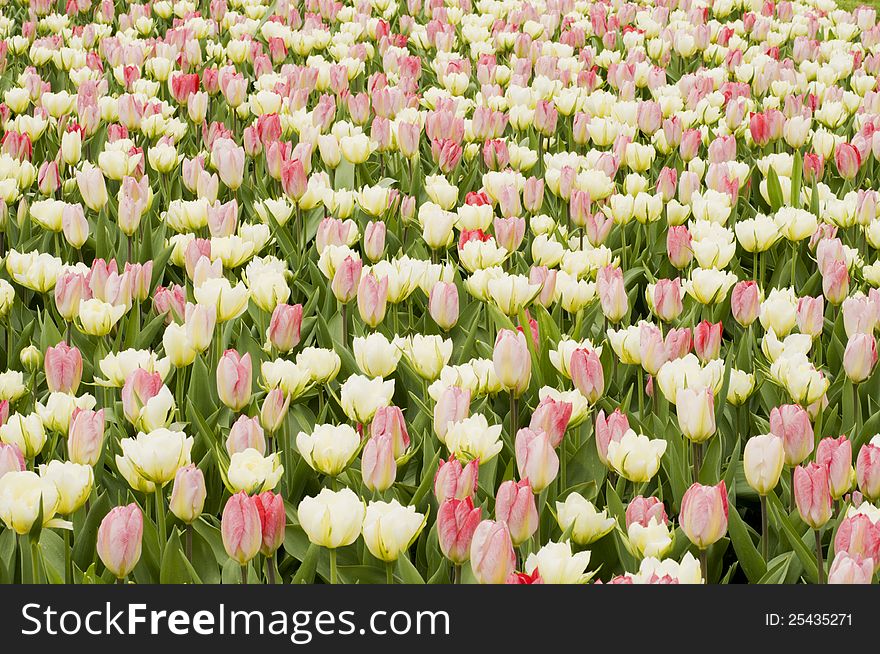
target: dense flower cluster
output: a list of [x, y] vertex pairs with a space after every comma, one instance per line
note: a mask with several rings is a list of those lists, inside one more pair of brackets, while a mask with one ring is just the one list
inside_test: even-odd
[[480, 583], [872, 583], [880, 566], [880, 381], [875, 333], [880, 325], [880, 193], [876, 190], [880, 144], [880, 30], [875, 9], [839, 10], [832, 0], [154, 0], [143, 5], [105, 0], [6, 0], [0, 4], [0, 323], [0, 580], [57, 582]]

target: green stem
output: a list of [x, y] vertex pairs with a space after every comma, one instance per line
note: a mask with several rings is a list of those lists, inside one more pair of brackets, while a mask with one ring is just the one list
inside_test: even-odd
[[72, 551], [70, 541], [70, 537], [71, 533], [69, 529], [64, 529], [63, 532], [65, 556], [65, 583], [69, 585], [72, 581], [72, 566], [71, 555]]
[[704, 583], [708, 584], [708, 554], [706, 549], [701, 549], [699, 555], [701, 571], [704, 581]]
[[160, 560], [161, 560], [165, 547], [167, 539], [166, 532], [166, 524], [163, 492], [161, 486], [157, 484], [155, 494], [155, 504], [159, 534], [159, 538]]
[[248, 571], [247, 564], [241, 566], [241, 585], [247, 585], [248, 583]]
[[769, 559], [769, 527], [768, 520], [767, 499], [765, 495], [760, 496], [762, 530], [761, 535], [761, 549], [762, 557], [766, 563]]
[[394, 577], [393, 573], [394, 569], [394, 562], [386, 562], [386, 582], [389, 586], [394, 584]]
[[693, 461], [694, 483], [699, 483], [699, 476], [702, 465], [702, 444], [700, 443], [693, 442]]
[[462, 574], [462, 565], [453, 565], [453, 584], [457, 585], [461, 584]]
[[823, 554], [820, 530], [814, 530], [816, 547], [816, 555], [818, 575], [818, 584], [822, 585], [825, 584], [825, 574], [823, 558]]
[[337, 572], [337, 553], [335, 548], [330, 548], [330, 583], [334, 585], [338, 583]]

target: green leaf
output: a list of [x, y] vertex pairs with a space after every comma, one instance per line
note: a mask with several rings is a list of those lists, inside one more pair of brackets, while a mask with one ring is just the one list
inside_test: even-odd
[[814, 552], [810, 551], [791, 523], [787, 514], [776, 494], [771, 492], [767, 497], [775, 523], [791, 546], [803, 565], [805, 577], [812, 583], [816, 583], [818, 579], [818, 570]]
[[195, 572], [186, 560], [177, 530], [172, 528], [172, 532], [165, 547], [160, 568], [160, 583], [165, 584], [174, 584], [189, 583], [197, 580], [193, 578]]
[[753, 543], [745, 523], [734, 506], [729, 512], [728, 521], [728, 531], [739, 562], [750, 582], [758, 582], [767, 572], [767, 567], [761, 555]]
[[416, 568], [409, 559], [406, 553], [402, 553], [398, 559], [397, 568], [401, 578], [405, 584], [425, 584], [424, 580]]

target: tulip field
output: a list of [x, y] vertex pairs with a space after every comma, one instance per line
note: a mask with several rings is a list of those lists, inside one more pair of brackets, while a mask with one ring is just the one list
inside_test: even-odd
[[1, 0], [0, 22], [0, 581], [7, 583], [441, 584], [876, 583], [880, 566], [880, 382], [876, 336], [880, 323], [880, 27], [875, 8], [817, 0], [154, 0], [143, 4], [109, 0]]

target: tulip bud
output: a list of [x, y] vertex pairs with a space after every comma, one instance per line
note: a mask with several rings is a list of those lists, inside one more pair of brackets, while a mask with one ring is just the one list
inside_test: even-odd
[[731, 310], [734, 318], [742, 327], [747, 327], [753, 323], [757, 318], [760, 312], [761, 296], [761, 290], [757, 283], [753, 281], [741, 281], [734, 286], [731, 293]]
[[784, 405], [772, 409], [770, 416], [770, 432], [783, 439], [783, 444], [785, 452], [785, 463], [789, 466], [794, 466], [799, 464], [807, 458], [814, 448], [814, 433], [807, 411], [798, 405]]
[[816, 463], [828, 468], [829, 482], [832, 498], [839, 499], [852, 489], [856, 475], [852, 460], [852, 443], [845, 435], [838, 438], [828, 437], [821, 440], [816, 448]]
[[535, 496], [528, 480], [525, 479], [519, 482], [511, 480], [504, 482], [499, 486], [496, 496], [495, 511], [496, 519], [507, 525], [513, 544], [517, 546], [530, 538], [537, 530], [539, 518], [536, 505]]
[[841, 521], [834, 538], [834, 551], [839, 552], [845, 552], [853, 556], [869, 558], [873, 560], [875, 571], [880, 568], [880, 523], [874, 523], [868, 515], [861, 513], [855, 513]]
[[653, 497], [644, 497], [640, 495], [632, 500], [628, 505], [625, 514], [625, 518], [627, 529], [634, 523], [647, 527], [652, 519], [659, 524], [667, 525], [668, 521], [663, 502], [659, 498]]
[[525, 337], [521, 332], [503, 329], [498, 333], [493, 352], [493, 364], [495, 373], [502, 385], [516, 397], [522, 394], [528, 387], [531, 376], [531, 358]]
[[248, 449], [255, 449], [263, 456], [266, 451], [266, 441], [263, 430], [258, 419], [242, 415], [233, 424], [231, 428], [225, 444], [226, 445], [227, 453], [231, 456], [236, 453], [243, 452]]
[[68, 431], [68, 454], [71, 462], [94, 466], [100, 458], [104, 436], [104, 408], [96, 411], [76, 408], [72, 414]]
[[606, 417], [604, 410], [600, 410], [597, 416], [595, 425], [596, 443], [598, 455], [603, 464], [608, 465], [607, 454], [609, 443], [614, 442], [619, 442], [623, 436], [630, 428], [627, 416], [617, 408], [610, 416]]
[[828, 584], [872, 584], [874, 564], [873, 559], [859, 556], [853, 556], [846, 552], [839, 551], [835, 556], [828, 574]]
[[132, 572], [140, 559], [142, 548], [143, 522], [143, 516], [137, 504], [133, 503], [126, 506], [115, 507], [104, 517], [98, 530], [96, 550], [105, 567], [113, 573], [118, 579], [122, 579]]
[[273, 347], [281, 352], [290, 352], [299, 344], [301, 335], [302, 313], [303, 308], [301, 304], [292, 305], [284, 304], [278, 304], [273, 311], [270, 321], [267, 336], [269, 342]]
[[880, 440], [876, 436], [871, 442], [862, 446], [857, 457], [856, 466], [856, 471], [859, 489], [863, 495], [872, 501], [880, 498]]
[[382, 434], [389, 434], [392, 439], [394, 459], [401, 457], [409, 447], [410, 439], [403, 414], [400, 408], [396, 406], [390, 405], [377, 408], [371, 423], [371, 436], [376, 437]]
[[856, 384], [863, 382], [870, 376], [877, 361], [878, 357], [876, 341], [873, 335], [857, 333], [849, 337], [843, 358], [843, 368], [849, 380]]
[[469, 461], [464, 467], [454, 456], [450, 456], [449, 460], [442, 460], [435, 475], [434, 484], [434, 493], [439, 504], [443, 504], [447, 499], [463, 499], [471, 497], [476, 491], [478, 479], [479, 465], [476, 459]]
[[667, 235], [667, 251], [668, 257], [673, 266], [678, 269], [682, 269], [688, 266], [691, 262], [693, 258], [693, 251], [691, 247], [691, 237], [687, 227], [683, 225], [669, 227]]
[[252, 371], [251, 358], [249, 352], [242, 356], [235, 350], [229, 349], [221, 357], [217, 367], [217, 388], [220, 399], [225, 405], [234, 411], [240, 411], [251, 401]]
[[709, 439], [716, 431], [714, 404], [714, 396], [711, 389], [707, 388], [698, 389], [680, 388], [676, 394], [676, 409], [681, 430], [685, 437], [695, 443], [701, 443]]
[[290, 396], [286, 394], [279, 388], [273, 388], [268, 391], [262, 403], [260, 414], [260, 425], [271, 434], [275, 434], [281, 427], [286, 417], [290, 403]]
[[477, 526], [471, 542], [470, 553], [471, 567], [478, 582], [482, 584], [503, 584], [515, 570], [516, 564], [516, 555], [506, 523], [500, 521], [484, 520]]
[[728, 521], [728, 506], [726, 483], [722, 480], [717, 486], [705, 486], [695, 483], [686, 491], [682, 499], [681, 510], [679, 517], [680, 526], [689, 540], [701, 549], [706, 549], [725, 535], [727, 531]]
[[832, 510], [832, 499], [830, 491], [827, 467], [811, 463], [807, 466], [797, 466], [794, 471], [793, 481], [795, 501], [802, 520], [812, 528], [818, 530], [827, 523], [831, 516]]
[[784, 451], [782, 439], [773, 434], [766, 434], [752, 437], [747, 442], [743, 452], [743, 463], [746, 479], [750, 487], [761, 495], [766, 495], [775, 488], [779, 480], [784, 463]]
[[482, 511], [480, 507], [474, 507], [472, 499], [468, 497], [464, 499], [449, 499], [441, 503], [437, 515], [437, 531], [440, 548], [443, 555], [455, 565], [461, 566], [469, 559], [471, 543], [475, 532], [481, 521]]
[[82, 357], [78, 348], [69, 346], [63, 341], [56, 346], [47, 348], [44, 363], [47, 385], [50, 392], [60, 392], [75, 394], [79, 386], [82, 374]]
[[591, 404], [595, 404], [601, 397], [604, 392], [604, 370], [596, 350], [584, 348], [578, 348], [572, 353], [569, 366], [572, 380], [579, 391]]
[[337, 300], [344, 304], [349, 302], [358, 295], [359, 283], [361, 280], [362, 262], [358, 259], [348, 256], [342, 262], [336, 270], [333, 276], [331, 288]]
[[387, 276], [382, 276], [380, 280], [373, 272], [362, 276], [357, 288], [357, 303], [361, 319], [368, 325], [373, 328], [377, 327], [385, 318], [388, 296], [388, 288], [389, 282]]
[[469, 416], [470, 408], [471, 391], [457, 386], [448, 386], [441, 394], [434, 407], [433, 416], [433, 423], [434, 431], [440, 441], [445, 443], [445, 438], [449, 423], [455, 423]]
[[723, 326], [721, 322], [714, 323], [704, 320], [699, 323], [694, 329], [694, 349], [697, 355], [703, 363], [719, 358], [720, 354], [720, 350], [723, 334]]
[[386, 224], [382, 221], [370, 221], [365, 229], [363, 246], [365, 255], [370, 261], [375, 262], [380, 260], [384, 254], [386, 233]]
[[206, 497], [206, 491], [204, 475], [195, 465], [191, 464], [178, 469], [174, 479], [170, 503], [170, 510], [178, 519], [187, 524], [194, 522], [202, 513]]
[[262, 535], [261, 524], [256, 502], [243, 491], [239, 491], [228, 499], [223, 511], [221, 521], [221, 534], [224, 547], [228, 555], [241, 566], [245, 565], [260, 551], [262, 544]]
[[426, 516], [417, 512], [413, 506], [403, 506], [395, 499], [390, 502], [376, 501], [370, 502], [366, 509], [363, 524], [363, 537], [367, 548], [374, 557], [386, 562], [396, 561], [415, 539], [426, 524]]
[[547, 395], [539, 404], [533, 413], [530, 421], [529, 428], [537, 432], [542, 431], [547, 434], [551, 444], [554, 448], [559, 446], [563, 439], [572, 415], [573, 406], [570, 402], [558, 401]]
[[600, 268], [597, 274], [597, 289], [603, 314], [611, 322], [616, 324], [625, 316], [628, 310], [628, 300], [624, 286], [622, 270], [618, 267], [609, 265]]
[[432, 318], [444, 331], [448, 331], [454, 327], [458, 320], [459, 312], [459, 299], [458, 290], [455, 284], [442, 281], [438, 281], [431, 289], [429, 297], [428, 310]]
[[824, 297], [820, 296], [816, 298], [807, 296], [799, 298], [797, 306], [797, 323], [799, 331], [803, 334], [807, 334], [814, 338], [821, 335], [824, 327]]
[[262, 543], [259, 551], [266, 557], [272, 556], [280, 547], [284, 540], [286, 521], [286, 515], [282, 496], [268, 490], [253, 497], [252, 500], [257, 510], [260, 522]]
[[26, 465], [24, 457], [20, 449], [17, 445], [0, 442], [0, 479], [8, 472], [18, 472], [26, 470]]
[[551, 443], [548, 435], [544, 432], [536, 432], [524, 427], [518, 431], [515, 440], [515, 456], [520, 477], [529, 480], [536, 493], [540, 492], [550, 484], [556, 478], [559, 468], [559, 459]]
[[393, 438], [390, 433], [386, 432], [370, 438], [365, 445], [362, 453], [361, 468], [363, 481], [368, 490], [381, 492], [388, 489], [394, 484], [397, 468], [394, 456]]

